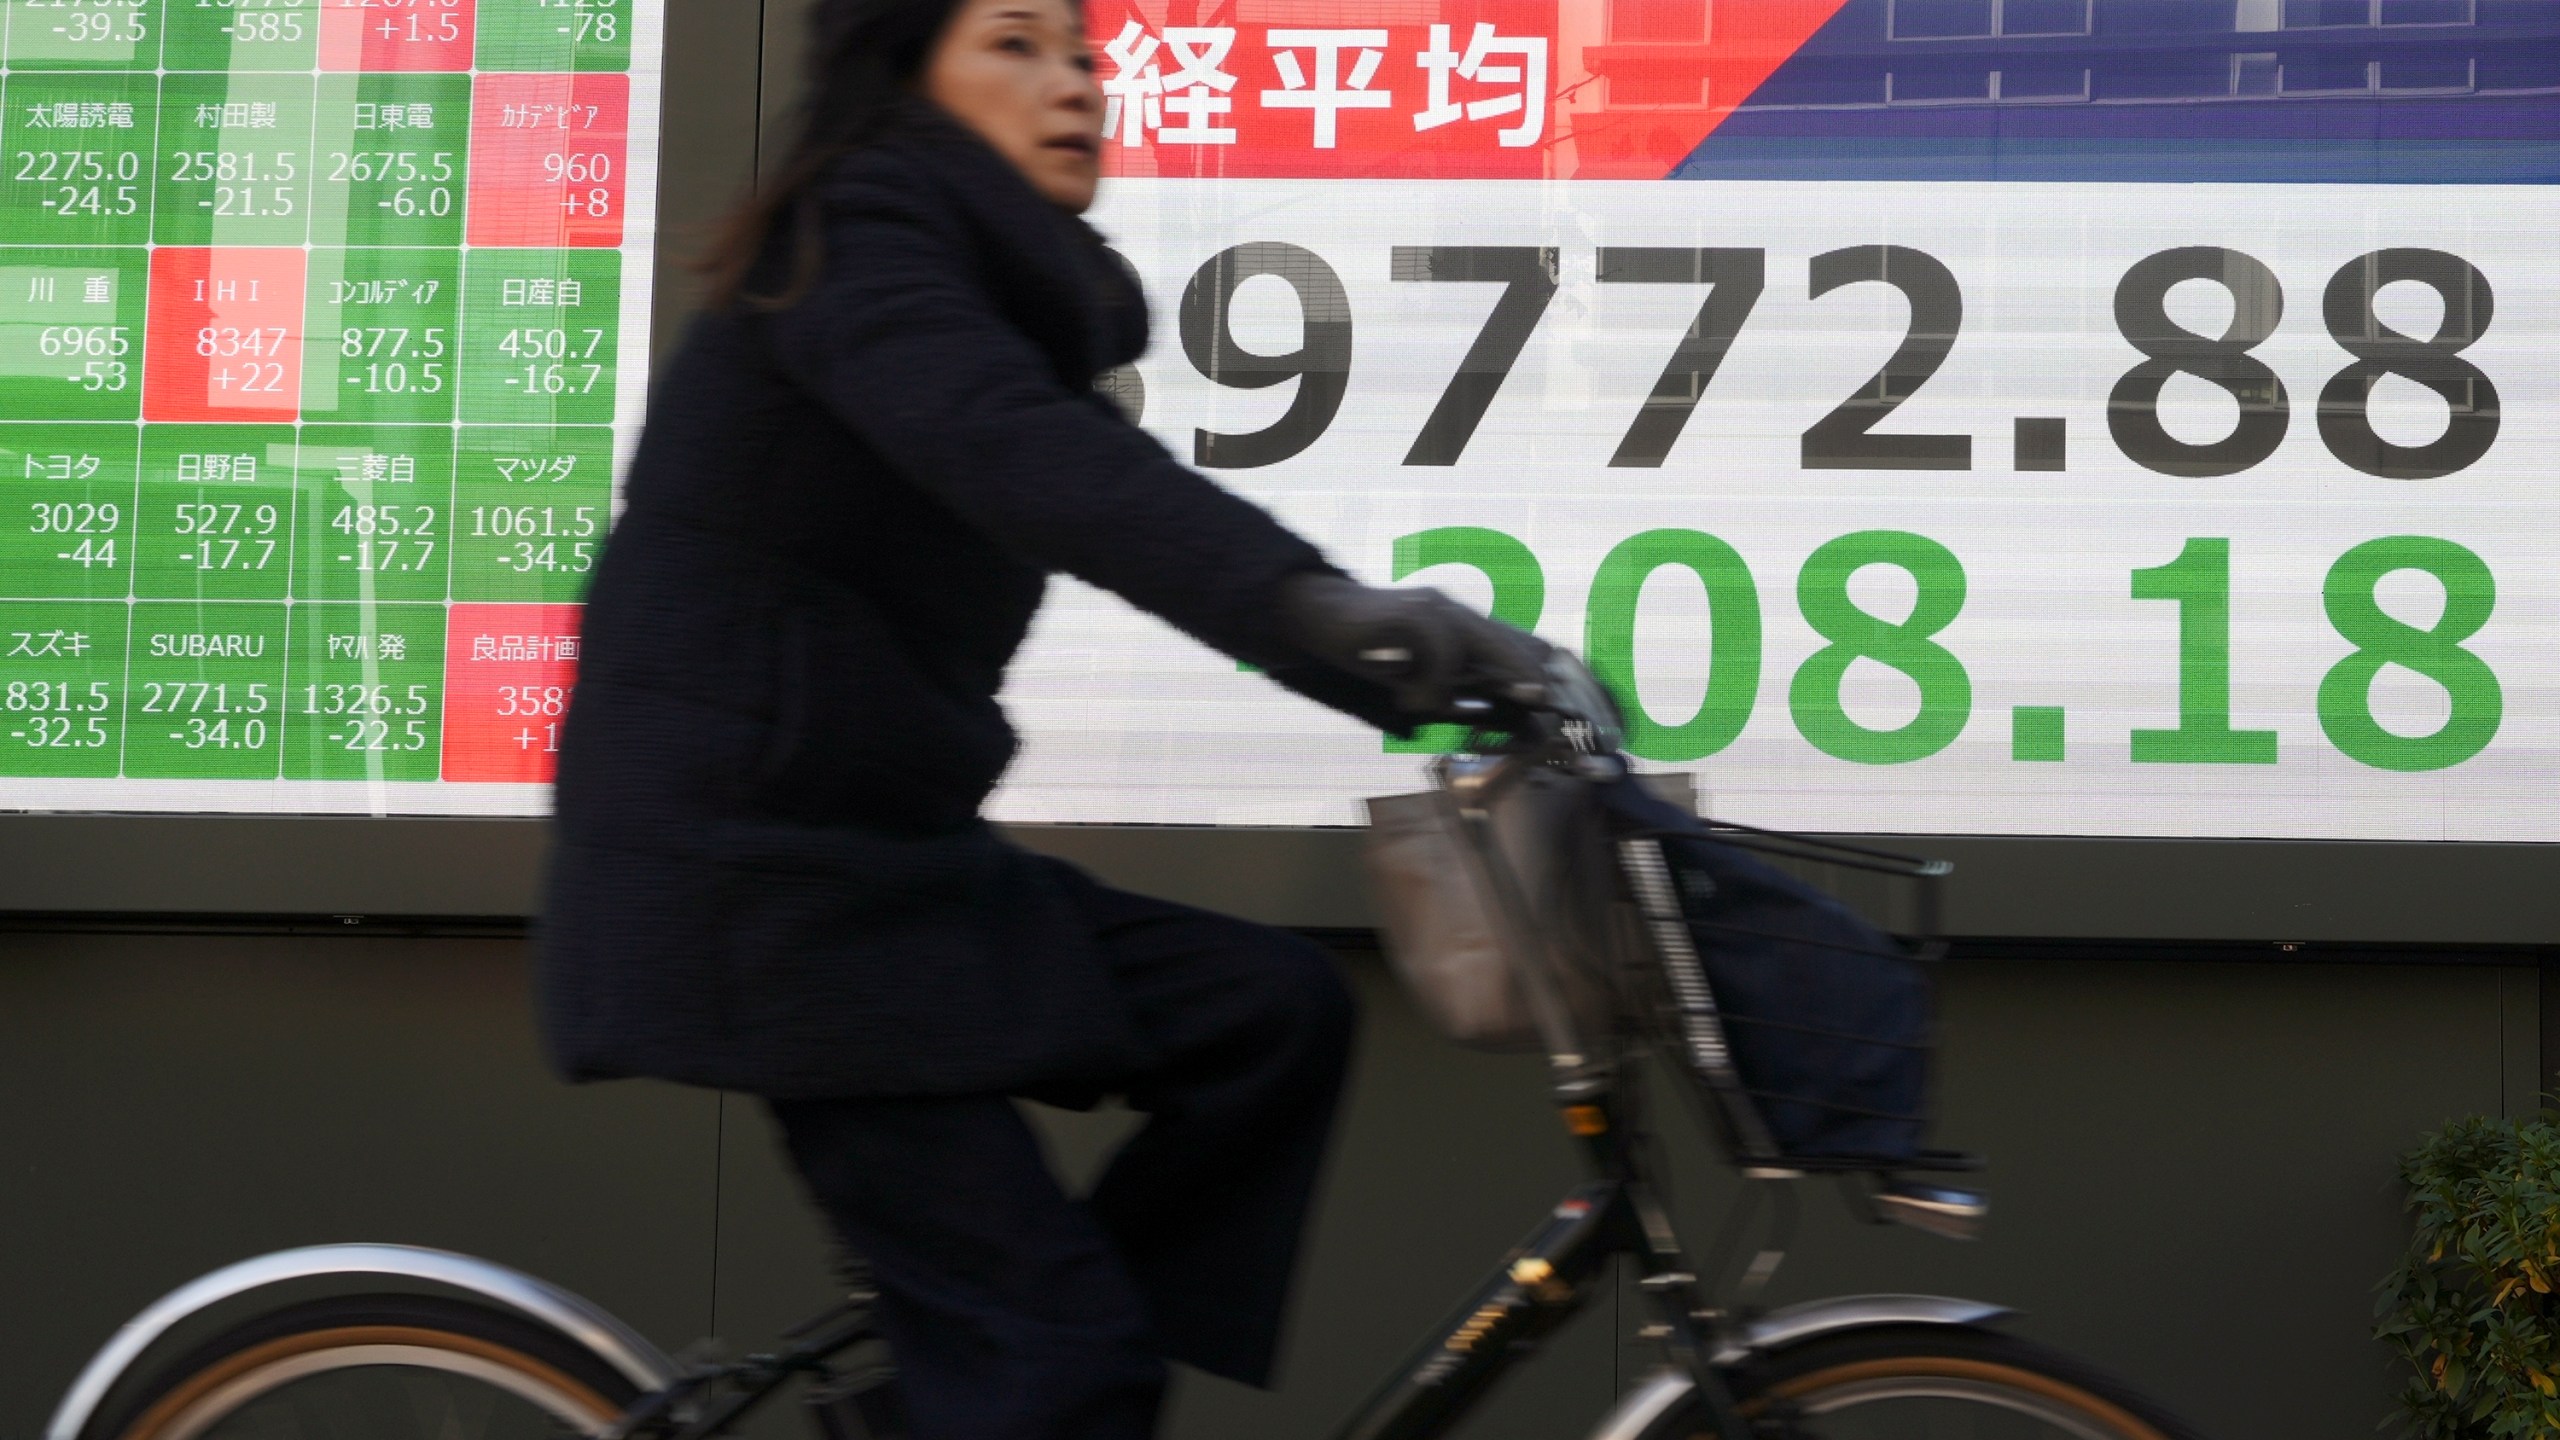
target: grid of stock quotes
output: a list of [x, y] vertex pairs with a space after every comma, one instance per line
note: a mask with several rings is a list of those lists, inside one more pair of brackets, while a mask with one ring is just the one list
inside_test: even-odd
[[639, 0], [6, 0], [0, 14], [0, 639], [0, 777], [71, 781], [266, 781], [300, 808], [364, 808], [362, 790], [386, 783], [547, 781], [578, 654], [577, 603], [610, 520], [615, 459], [643, 383], [657, 15]]

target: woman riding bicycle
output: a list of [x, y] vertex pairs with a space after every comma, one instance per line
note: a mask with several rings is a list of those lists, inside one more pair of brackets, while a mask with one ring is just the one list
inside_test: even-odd
[[[1079, 12], [1066, 0], [823, 0], [812, 87], [796, 147], [713, 254], [711, 301], [656, 390], [621, 520], [590, 597], [581, 685], [564, 740], [542, 975], [544, 1030], [557, 1065], [574, 1079], [650, 1076], [766, 1096], [811, 1193], [876, 1277], [916, 1437], [1142, 1437], [1152, 1432], [1168, 1358], [1262, 1384], [1352, 1029], [1349, 998], [1322, 951], [1291, 935], [1120, 891], [1004, 842], [978, 815], [1016, 743], [995, 696], [1053, 571], [1098, 584], [1317, 700], [1399, 734], [1444, 712], [1459, 680], [1535, 684], [1543, 646], [1430, 592], [1362, 588], [1263, 511], [1176, 464], [1093, 388], [1146, 345], [1145, 299], [1080, 215], [1097, 191], [1102, 109]], [[1152, 1117], [1085, 1200], [1062, 1194], [1011, 1096], [1079, 1106], [1116, 1093]]]

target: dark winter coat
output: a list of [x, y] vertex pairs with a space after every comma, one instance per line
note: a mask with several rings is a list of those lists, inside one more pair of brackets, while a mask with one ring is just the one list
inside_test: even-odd
[[[1270, 600], [1279, 581], [1327, 562], [1263, 511], [1182, 467], [1092, 390], [1094, 378], [1145, 347], [1144, 299], [1093, 232], [1044, 201], [998, 156], [949, 121], [918, 112], [889, 137], [839, 162], [810, 201], [825, 260], [813, 287], [780, 310], [740, 303], [701, 318], [655, 391], [620, 520], [589, 596], [582, 672], [564, 739], [540, 978], [543, 1025], [554, 1062], [575, 1079], [644, 1075], [784, 1097], [955, 1094], [1106, 1082], [1145, 1058], [1053, 866], [1001, 841], [977, 815], [1017, 744], [995, 695], [1053, 571], [1084, 578], [1341, 709], [1391, 720], [1379, 691], [1315, 666], [1276, 631]], [[749, 291], [787, 287], [798, 227], [785, 221]]]

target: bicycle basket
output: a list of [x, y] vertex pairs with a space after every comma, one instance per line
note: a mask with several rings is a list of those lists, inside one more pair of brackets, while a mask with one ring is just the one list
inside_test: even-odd
[[1904, 880], [1920, 886], [1920, 929], [1934, 930], [1932, 885], [1949, 867], [1832, 842], [1697, 820], [1626, 785], [1601, 790], [1645, 939], [1664, 983], [1656, 1010], [1688, 1068], [1713, 1096], [1738, 1160], [1757, 1167], [1832, 1170], [1899, 1167], [1921, 1160], [1933, 1027], [1931, 948], [1898, 940], [1838, 899], [1770, 861], [1807, 862]]

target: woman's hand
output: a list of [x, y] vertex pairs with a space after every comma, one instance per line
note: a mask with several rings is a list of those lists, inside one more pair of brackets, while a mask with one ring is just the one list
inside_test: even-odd
[[1278, 590], [1278, 605], [1284, 632], [1298, 645], [1327, 664], [1387, 687], [1400, 709], [1417, 722], [1457, 718], [1454, 703], [1464, 695], [1489, 694], [1531, 705], [1543, 697], [1545, 662], [1551, 647], [1530, 634], [1482, 615], [1432, 589], [1367, 587], [1333, 573], [1309, 572], [1289, 577]]

